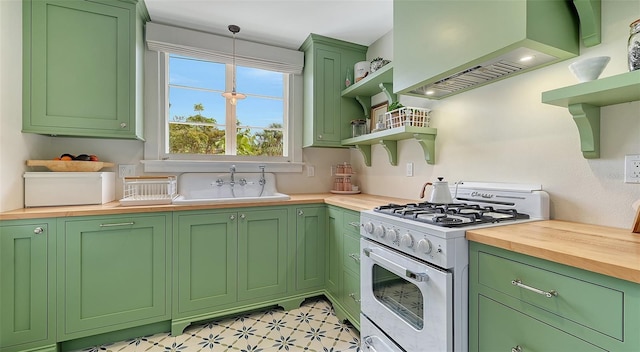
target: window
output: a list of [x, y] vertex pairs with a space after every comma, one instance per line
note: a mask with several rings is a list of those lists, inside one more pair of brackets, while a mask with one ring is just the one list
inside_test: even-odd
[[265, 164], [270, 172], [302, 172], [302, 73], [304, 54], [300, 51], [236, 39], [236, 71], [237, 91], [248, 96], [233, 106], [220, 95], [227, 90], [231, 90], [233, 74], [232, 38], [149, 22], [145, 28], [145, 38], [148, 50], [145, 51], [144, 77], [144, 133], [145, 137], [143, 162], [145, 172], [199, 172], [226, 171], [230, 165], [237, 165], [238, 169], [252, 171]]
[[218, 63], [179, 55], [169, 55], [168, 66], [167, 103], [165, 153], [173, 158], [224, 155], [278, 157], [288, 157], [287, 143], [288, 125], [285, 117], [287, 109], [286, 74], [262, 69], [240, 66], [236, 67], [237, 90], [247, 95], [246, 99], [239, 101], [237, 105], [230, 104], [221, 94], [232, 89], [233, 68], [231, 64]]

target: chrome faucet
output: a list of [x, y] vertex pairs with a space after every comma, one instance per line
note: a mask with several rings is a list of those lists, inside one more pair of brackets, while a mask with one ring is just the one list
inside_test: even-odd
[[264, 165], [260, 165], [259, 167], [261, 170], [261, 176], [259, 182], [260, 185], [262, 186], [266, 184], [265, 171], [265, 167]]
[[236, 171], [236, 166], [234, 165], [232, 165], [230, 169], [230, 181], [229, 183], [232, 188], [235, 184], [234, 176]]

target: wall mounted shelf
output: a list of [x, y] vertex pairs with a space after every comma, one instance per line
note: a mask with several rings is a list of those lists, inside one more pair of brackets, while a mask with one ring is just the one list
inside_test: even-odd
[[414, 139], [418, 141], [423, 150], [426, 162], [429, 164], [435, 164], [435, 139], [437, 132], [436, 128], [424, 127], [402, 126], [395, 128], [389, 129], [343, 140], [342, 144], [348, 146], [353, 146], [359, 150], [364, 157], [365, 165], [371, 166], [371, 145], [378, 144], [383, 146], [388, 154], [389, 160], [391, 165], [397, 165], [397, 141], [400, 140]]
[[573, 117], [579, 131], [583, 156], [588, 159], [600, 157], [600, 107], [635, 101], [640, 101], [640, 70], [634, 71], [553, 90], [542, 93], [542, 102], [548, 104], [567, 108]]
[[382, 67], [372, 74], [357, 82], [340, 92], [342, 97], [353, 97], [361, 104], [366, 118], [369, 118], [370, 107], [370, 97], [384, 91], [390, 104], [397, 99], [396, 95], [392, 93], [393, 71], [393, 63], [390, 63]]

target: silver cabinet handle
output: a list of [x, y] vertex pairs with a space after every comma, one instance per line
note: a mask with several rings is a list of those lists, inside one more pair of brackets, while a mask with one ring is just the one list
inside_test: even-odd
[[229, 218], [231, 221], [235, 220], [236, 216], [234, 215], [230, 215]]
[[100, 224], [99, 227], [111, 227], [124, 226], [128, 226], [136, 224], [132, 221], [132, 222], [114, 223]]
[[245, 214], [241, 214], [240, 217], [240, 219], [244, 220], [246, 217], [246, 215]]
[[44, 229], [41, 227], [36, 227], [34, 230], [34, 234], [40, 234], [44, 232]]
[[358, 229], [359, 229], [360, 225], [359, 223], [355, 222], [349, 222], [349, 226], [350, 225]]
[[297, 216], [300, 216], [304, 215], [304, 211], [301, 209], [299, 209], [297, 214], [299, 215]]
[[360, 303], [361, 301], [361, 300], [356, 298], [356, 294], [354, 293], [349, 293], [349, 295], [348, 296], [352, 298], [356, 303]]
[[511, 281], [511, 284], [518, 287], [528, 290], [547, 297], [547, 298], [551, 298], [558, 295], [557, 291], [553, 290], [548, 291], [544, 291], [537, 288], [533, 287], [523, 284], [521, 280], [520, 279], [516, 279]]
[[127, 124], [123, 122], [123, 123], [120, 124], [121, 129], [122, 128], [126, 128], [127, 126]]
[[360, 257], [358, 253], [350, 253], [352, 254], [347, 255], [355, 261], [359, 263], [360, 261]]
[[517, 345], [511, 349], [511, 352], [522, 352], [522, 350], [521, 346]]

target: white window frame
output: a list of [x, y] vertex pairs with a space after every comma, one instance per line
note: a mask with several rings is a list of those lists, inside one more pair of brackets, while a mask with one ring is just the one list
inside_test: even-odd
[[[283, 125], [288, 128], [288, 135], [284, 145], [287, 150], [287, 157], [244, 156], [228, 155], [189, 155], [189, 157], [179, 157], [165, 152], [165, 141], [168, 136], [167, 126], [168, 86], [168, 62], [169, 54], [154, 46], [154, 50], [145, 50], [145, 83], [144, 90], [145, 102], [144, 123], [145, 139], [143, 164], [145, 172], [214, 172], [227, 171], [231, 165], [235, 165], [237, 170], [243, 172], [255, 172], [260, 165], [265, 165], [270, 172], [302, 172], [302, 84], [301, 65], [299, 69], [300, 73], [290, 72], [284, 83], [287, 93], [285, 97], [286, 103]], [[192, 31], [160, 25], [148, 24], [157, 26], [163, 31], [168, 31], [178, 37], [182, 35], [192, 41], [198, 38]], [[210, 61], [220, 62], [213, 57], [203, 54], [199, 50], [193, 49], [196, 54], [192, 56]], [[214, 41], [222, 38], [214, 35], [197, 32], [203, 44], [212, 36]], [[254, 67], [260, 65], [250, 65], [257, 62], [254, 54], [251, 60], [245, 61], [246, 66]], [[264, 53], [264, 47], [273, 48], [261, 44], [260, 51]], [[227, 65], [227, 80], [232, 76], [228, 73], [230, 65]], [[177, 53], [190, 57], [189, 53]], [[170, 40], [175, 40], [175, 36], [171, 36]]]

